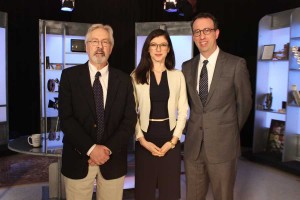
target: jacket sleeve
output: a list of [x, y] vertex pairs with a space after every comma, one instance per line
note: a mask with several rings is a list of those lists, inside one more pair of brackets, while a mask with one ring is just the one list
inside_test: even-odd
[[246, 65], [246, 61], [244, 59], [240, 59], [238, 63], [237, 64], [235, 78], [235, 89], [236, 93], [237, 109], [238, 117], [239, 129], [241, 130], [247, 119], [252, 107], [252, 93], [248, 70]]
[[137, 114], [137, 122], [135, 128], [135, 139], [137, 140], [142, 137], [144, 137], [144, 135], [142, 131], [140, 126], [139, 113], [139, 104], [137, 96], [136, 85], [136, 83], [134, 79], [134, 74], [135, 73], [131, 74], [132, 81], [134, 94], [135, 102], [135, 106], [136, 104], [135, 110]]
[[188, 111], [188, 101], [187, 97], [186, 84], [184, 76], [182, 72], [180, 72], [179, 75], [180, 84], [179, 93], [178, 97], [179, 97], [178, 101], [177, 112], [177, 118], [176, 127], [174, 131], [173, 136], [178, 137], [180, 140], [183, 130], [184, 130], [187, 119]]

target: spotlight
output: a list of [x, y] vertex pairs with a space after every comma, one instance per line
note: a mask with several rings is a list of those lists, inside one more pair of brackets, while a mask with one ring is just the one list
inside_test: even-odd
[[167, 12], [177, 12], [178, 10], [176, 6], [177, 2], [177, 0], [165, 0], [164, 3], [164, 10]]
[[75, 6], [75, 0], [62, 0], [62, 5], [61, 10], [64, 11], [70, 12], [73, 11], [73, 10]]
[[193, 8], [191, 4], [188, 0], [164, 0], [163, 7], [166, 12], [171, 13], [175, 13], [182, 17], [185, 17], [187, 20], [192, 16], [193, 12]]

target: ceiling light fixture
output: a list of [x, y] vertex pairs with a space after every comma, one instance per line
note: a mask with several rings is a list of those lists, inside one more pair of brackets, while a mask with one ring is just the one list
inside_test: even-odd
[[178, 10], [177, 6], [176, 8], [177, 2], [177, 0], [165, 0], [164, 3], [164, 10], [167, 12], [177, 12]]
[[163, 5], [164, 10], [169, 13], [175, 13], [182, 17], [183, 17], [188, 20], [189, 20], [193, 13], [193, 5], [189, 2], [194, 0], [164, 0]]
[[73, 10], [75, 6], [75, 0], [62, 0], [62, 5], [61, 10], [64, 11], [70, 12], [73, 11]]

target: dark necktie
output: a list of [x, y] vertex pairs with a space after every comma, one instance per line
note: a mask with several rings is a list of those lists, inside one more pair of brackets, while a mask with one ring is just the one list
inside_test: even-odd
[[208, 93], [208, 79], [207, 66], [206, 68], [208, 61], [209, 60], [204, 60], [203, 62], [203, 66], [200, 74], [199, 87], [199, 93], [200, 99], [202, 103], [203, 107], [205, 105]]
[[97, 121], [97, 144], [99, 144], [103, 135], [104, 131], [104, 106], [103, 95], [103, 91], [99, 78], [101, 75], [100, 71], [99, 73], [98, 71], [95, 76], [95, 79], [93, 85], [94, 97], [96, 109]]

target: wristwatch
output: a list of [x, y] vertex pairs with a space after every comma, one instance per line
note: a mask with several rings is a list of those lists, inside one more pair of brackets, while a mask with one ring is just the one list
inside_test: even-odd
[[175, 144], [171, 141], [169, 141], [170, 145], [171, 145], [171, 149], [174, 149], [175, 148]]

